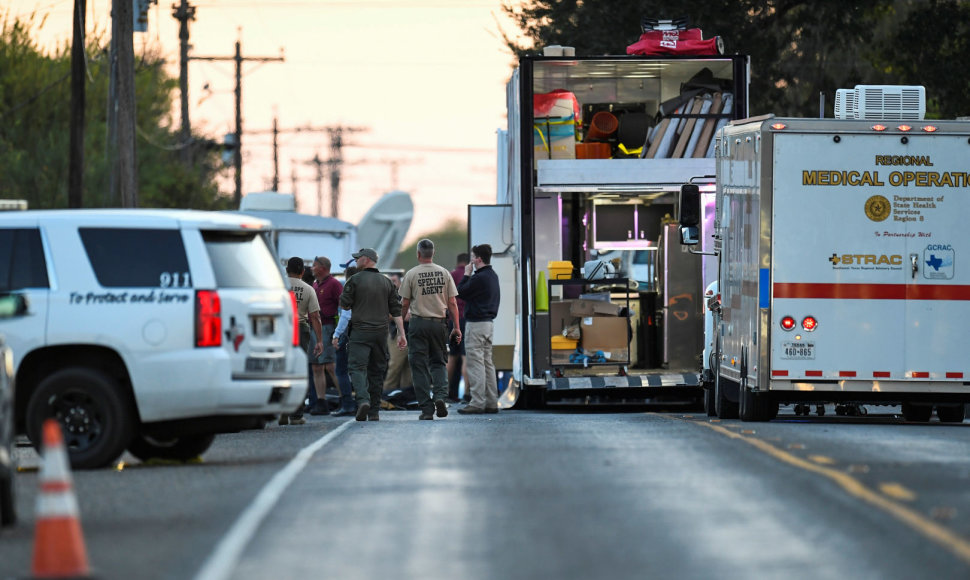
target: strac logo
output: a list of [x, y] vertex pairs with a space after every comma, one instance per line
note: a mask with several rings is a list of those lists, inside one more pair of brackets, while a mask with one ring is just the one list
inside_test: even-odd
[[896, 255], [855, 254], [834, 254], [828, 259], [834, 266], [843, 265], [891, 265], [898, 266], [902, 264], [902, 255]]

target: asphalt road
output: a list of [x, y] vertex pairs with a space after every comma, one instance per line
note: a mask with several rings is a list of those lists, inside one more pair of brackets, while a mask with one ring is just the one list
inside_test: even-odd
[[[116, 469], [73, 473], [88, 557], [98, 579], [419, 578], [423, 579], [758, 578], [970, 578], [970, 425], [908, 424], [893, 416], [796, 418], [785, 408], [777, 421], [759, 424], [712, 420], [702, 414], [653, 412], [505, 411], [500, 414], [418, 421], [416, 411], [383, 412], [380, 423], [308, 416], [309, 424], [220, 436], [199, 463], [147, 465], [132, 459]], [[30, 576], [38, 459], [30, 449], [19, 449], [18, 502], [21, 520], [14, 528], [0, 532], [0, 579]]]

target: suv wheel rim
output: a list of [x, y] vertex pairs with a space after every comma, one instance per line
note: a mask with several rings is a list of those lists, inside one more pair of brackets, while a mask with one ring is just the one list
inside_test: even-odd
[[53, 414], [61, 424], [64, 432], [65, 444], [68, 449], [84, 450], [92, 446], [103, 432], [103, 419], [96, 401], [88, 395], [80, 391], [67, 391], [52, 399], [50, 403]]

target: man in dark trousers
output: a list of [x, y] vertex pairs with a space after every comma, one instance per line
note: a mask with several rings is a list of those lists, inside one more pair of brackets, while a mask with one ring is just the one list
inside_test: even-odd
[[358, 405], [356, 421], [378, 421], [384, 376], [387, 368], [388, 352], [388, 319], [393, 319], [398, 332], [397, 346], [402, 350], [408, 345], [403, 325], [401, 299], [393, 283], [376, 269], [378, 255], [373, 248], [364, 248], [353, 254], [359, 271], [346, 282], [340, 300], [340, 307], [345, 310], [352, 310], [352, 328], [350, 332], [348, 366]]
[[487, 244], [482, 244], [473, 247], [470, 254], [470, 262], [465, 269], [465, 274], [458, 286], [459, 298], [465, 301], [466, 332], [464, 338], [466, 345], [466, 360], [468, 387], [471, 394], [471, 400], [468, 405], [458, 410], [459, 414], [498, 413], [498, 405], [497, 378], [492, 356], [493, 321], [497, 314], [500, 302], [500, 291], [498, 278], [490, 264], [493, 249]]
[[408, 359], [418, 403], [421, 409], [420, 420], [433, 420], [434, 416], [447, 417], [447, 345], [449, 337], [448, 319], [454, 324], [450, 334], [460, 343], [459, 318], [456, 301], [457, 289], [449, 271], [433, 262], [434, 252], [434, 242], [425, 238], [418, 242], [416, 251], [419, 264], [407, 272], [403, 279], [400, 292], [403, 299], [403, 318], [410, 318], [408, 334], [409, 350]]

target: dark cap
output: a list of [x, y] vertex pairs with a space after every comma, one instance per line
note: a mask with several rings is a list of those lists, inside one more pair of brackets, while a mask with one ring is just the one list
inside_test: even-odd
[[355, 264], [355, 259], [353, 258], [344, 263], [338, 264], [341, 268], [345, 269]]
[[303, 273], [305, 266], [304, 260], [299, 257], [292, 257], [288, 260], [286, 269], [287, 273], [296, 274], [298, 275]]
[[357, 252], [352, 254], [353, 258], [357, 259], [363, 256], [367, 257], [377, 264], [378, 260], [378, 255], [375, 249], [369, 248], [362, 248]]

